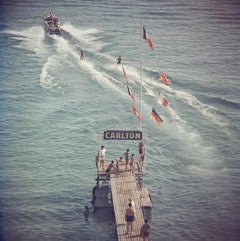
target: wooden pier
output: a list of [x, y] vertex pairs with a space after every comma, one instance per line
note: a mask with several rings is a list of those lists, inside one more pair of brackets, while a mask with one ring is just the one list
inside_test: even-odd
[[[95, 200], [94, 204], [97, 208], [104, 207], [113, 207], [115, 216], [117, 233], [118, 237], [118, 241], [129, 241], [127, 240], [136, 241], [142, 241], [142, 237], [140, 235], [140, 229], [144, 222], [144, 218], [143, 208], [151, 208], [152, 206], [150, 196], [148, 192], [147, 188], [142, 187], [142, 177], [143, 173], [139, 171], [139, 167], [137, 164], [133, 174], [130, 173], [129, 169], [125, 170], [125, 163], [120, 163], [118, 172], [114, 167], [111, 171], [110, 177], [106, 179], [104, 175], [106, 171], [98, 170], [98, 178], [97, 183], [102, 182], [102, 186], [97, 187], [95, 191]], [[127, 234], [127, 227], [125, 219], [125, 214], [128, 207], [130, 197], [133, 200], [135, 205], [135, 219], [133, 223], [133, 229], [132, 233]], [[106, 170], [109, 163], [106, 163], [104, 167]]]

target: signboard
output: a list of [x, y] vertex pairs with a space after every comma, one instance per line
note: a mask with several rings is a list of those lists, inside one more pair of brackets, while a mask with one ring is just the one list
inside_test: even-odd
[[142, 132], [140, 131], [136, 131], [118, 130], [106, 130], [108, 131], [104, 131], [104, 140], [138, 140], [138, 141], [142, 140]]

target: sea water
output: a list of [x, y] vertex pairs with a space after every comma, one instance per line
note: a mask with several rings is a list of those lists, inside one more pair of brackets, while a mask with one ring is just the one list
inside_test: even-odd
[[[147, 152], [144, 185], [150, 190], [153, 207], [148, 218], [152, 228], [150, 240], [175, 241], [209, 240], [226, 241], [238, 241], [240, 236], [239, 170], [240, 118], [239, 86], [240, 52], [240, 3], [234, 0], [222, 1], [165, 1], [128, 0], [98, 1], [10, 1], [2, 0], [1, 4], [0, 29], [1, 62], [0, 67], [0, 165], [0, 213], [1, 241], [30, 241], [117, 240], [112, 210], [100, 210], [86, 218], [83, 214], [84, 206], [91, 206], [92, 189], [95, 185], [96, 172], [95, 159], [100, 141], [105, 145], [107, 162], [117, 158], [128, 148], [137, 156], [137, 142], [111, 142], [102, 140], [100, 131], [112, 129], [138, 130], [139, 124], [136, 115], [132, 115], [132, 103], [139, 111], [140, 89], [140, 62], [143, 66], [142, 101], [142, 124]], [[62, 28], [62, 36], [45, 35], [41, 16], [50, 11], [59, 16]], [[159, 71], [166, 73], [172, 81], [172, 86], [165, 86], [158, 78]], [[153, 107], [163, 120], [161, 127], [149, 118]], [[130, 87], [136, 98], [134, 103], [128, 94], [122, 66], [127, 73]], [[152, 51], [146, 41], [142, 42], [142, 23], [154, 46]], [[161, 92], [169, 101], [169, 107], [163, 107], [156, 97]], [[79, 61], [79, 55], [82, 48], [85, 52], [84, 61]], [[117, 65], [116, 60], [121, 54], [123, 64]]]

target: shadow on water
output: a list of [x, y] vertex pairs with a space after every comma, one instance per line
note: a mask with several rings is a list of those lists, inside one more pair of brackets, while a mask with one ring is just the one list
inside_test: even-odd
[[114, 212], [112, 208], [104, 208], [100, 209], [97, 209], [94, 214], [93, 217], [93, 224], [96, 234], [99, 230], [99, 240], [113, 240], [111, 241], [117, 240], [117, 234], [115, 220], [114, 216]]

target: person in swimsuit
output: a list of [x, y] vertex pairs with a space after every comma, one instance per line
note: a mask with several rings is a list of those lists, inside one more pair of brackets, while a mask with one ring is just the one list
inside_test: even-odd
[[114, 161], [112, 161], [108, 166], [108, 168], [106, 170], [106, 175], [108, 175], [109, 177], [110, 172], [114, 165]]
[[129, 227], [131, 230], [130, 232], [134, 231], [133, 230], [134, 213], [134, 211], [132, 207], [132, 204], [130, 203], [129, 202], [128, 207], [126, 210], [126, 214], [125, 214], [127, 225], [127, 235], [129, 232]]
[[120, 170], [119, 167], [119, 159], [116, 159], [116, 163], [115, 170], [116, 175], [118, 175]]
[[112, 161], [108, 166], [108, 168], [106, 170], [106, 176], [104, 182], [105, 183], [108, 177], [109, 179], [110, 176], [110, 172], [111, 170], [114, 166], [114, 161]]
[[135, 204], [132, 198], [131, 197], [128, 199], [130, 204], [131, 204], [132, 210], [133, 208], [134, 213], [136, 213], [135, 206]]
[[129, 149], [127, 149], [126, 152], [125, 151], [122, 155], [126, 156], [125, 157], [125, 170], [127, 170], [127, 167], [129, 163]]
[[83, 60], [84, 58], [84, 50], [82, 49], [80, 53], [80, 60]]
[[94, 208], [94, 206], [90, 207], [90, 208], [87, 206], [85, 206], [84, 215], [86, 217], [88, 217], [90, 213], [90, 210]]
[[130, 174], [134, 175], [135, 165], [135, 159], [134, 154], [132, 154], [130, 160]]
[[121, 64], [121, 61], [122, 59], [120, 55], [117, 59], [117, 64]]
[[144, 144], [141, 140], [141, 143], [140, 141], [138, 146], [139, 150], [139, 162], [141, 170], [142, 172], [143, 170], [143, 164], [145, 153], [145, 149]]
[[145, 222], [142, 226], [140, 230], [140, 233], [143, 238], [143, 241], [148, 241], [149, 239], [149, 235], [151, 228], [149, 224], [147, 219], [145, 219]]

